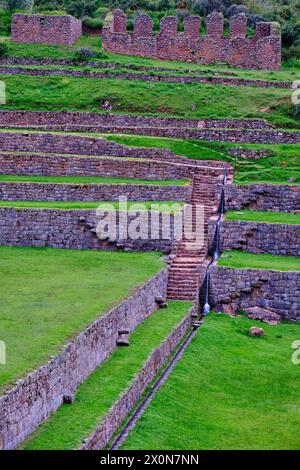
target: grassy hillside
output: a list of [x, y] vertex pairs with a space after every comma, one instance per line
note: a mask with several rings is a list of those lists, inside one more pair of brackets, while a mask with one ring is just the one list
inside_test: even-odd
[[142, 284], [162, 268], [163, 264], [158, 253], [118, 253], [53, 249], [0, 247], [0, 272], [1, 276], [0, 297], [0, 322], [1, 340], [6, 342], [7, 356], [7, 364], [0, 367], [0, 395], [6, 386], [48, 360], [52, 354], [57, 354], [63, 345], [80, 332], [90, 323], [130, 294], [135, 287]]
[[227, 316], [211, 314], [185, 353], [183, 358], [177, 365], [168, 381], [158, 393], [124, 444], [122, 450], [140, 449], [145, 450], [194, 450], [299, 449], [300, 443], [299, 430], [299, 416], [300, 398], [298, 385], [299, 377], [299, 366], [293, 365], [291, 358], [293, 352], [291, 345], [299, 336], [299, 325], [285, 323], [277, 327], [264, 325], [266, 334], [264, 338], [251, 338], [248, 333], [250, 327], [259, 324], [242, 317], [231, 318]]

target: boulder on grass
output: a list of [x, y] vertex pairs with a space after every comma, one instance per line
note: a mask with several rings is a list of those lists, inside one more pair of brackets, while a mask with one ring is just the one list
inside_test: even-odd
[[250, 336], [253, 337], [263, 337], [265, 333], [263, 329], [261, 328], [255, 327], [251, 327], [249, 331]]
[[271, 325], [278, 325], [281, 321], [281, 316], [277, 314], [266, 309], [259, 307], [256, 307], [258, 306], [250, 308], [244, 310], [247, 314], [248, 318], [254, 320], [258, 320]]

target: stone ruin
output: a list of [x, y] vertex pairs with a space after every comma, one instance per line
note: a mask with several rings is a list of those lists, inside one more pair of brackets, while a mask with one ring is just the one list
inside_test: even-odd
[[117, 9], [105, 25], [102, 33], [104, 50], [116, 53], [166, 60], [172, 60], [208, 64], [225, 62], [234, 67], [253, 69], [274, 70], [279, 70], [281, 66], [281, 32], [279, 23], [258, 23], [254, 37], [247, 37], [247, 18], [245, 14], [239, 14], [231, 19], [229, 38], [224, 36], [224, 16], [220, 13], [214, 12], [206, 18], [206, 35], [200, 35], [201, 18], [197, 16], [187, 17], [184, 22], [184, 32], [178, 32], [178, 17], [163, 17], [160, 24], [160, 30], [157, 34], [153, 32], [153, 22], [149, 15], [142, 14], [136, 19], [133, 33], [127, 32], [127, 17], [122, 10]]
[[71, 45], [82, 35], [82, 22], [71, 15], [41, 15], [19, 14], [14, 14], [12, 18], [11, 35], [12, 40], [19, 43], [30, 43], [54, 45]]

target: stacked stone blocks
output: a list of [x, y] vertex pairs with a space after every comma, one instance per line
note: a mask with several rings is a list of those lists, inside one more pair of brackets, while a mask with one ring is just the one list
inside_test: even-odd
[[230, 38], [224, 37], [224, 19], [222, 14], [215, 12], [208, 16], [206, 20], [206, 36], [200, 36], [201, 18], [194, 15], [185, 19], [183, 33], [178, 33], [178, 17], [164, 17], [161, 21], [159, 33], [154, 34], [152, 19], [147, 15], [142, 15], [137, 18], [133, 33], [129, 33], [126, 28], [127, 18], [122, 10], [116, 9], [114, 13], [111, 22], [103, 28], [103, 49], [117, 53], [127, 54], [166, 60], [176, 60], [209, 64], [217, 62], [226, 62], [230, 65], [236, 67], [254, 69], [279, 70], [281, 66], [281, 43], [280, 26], [276, 23], [259, 23], [254, 38], [247, 37], [247, 18], [243, 13], [232, 18], [230, 28]]
[[14, 14], [12, 18], [11, 35], [12, 40], [19, 43], [30, 43], [56, 45], [71, 45], [82, 35], [82, 22], [70, 15], [36, 15]]

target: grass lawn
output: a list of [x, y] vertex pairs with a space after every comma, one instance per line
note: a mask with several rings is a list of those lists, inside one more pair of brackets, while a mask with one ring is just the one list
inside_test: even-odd
[[117, 178], [109, 177], [95, 177], [73, 176], [38, 176], [16, 175], [0, 175], [0, 182], [30, 182], [37, 183], [70, 184], [119, 184], [117, 185], [124, 184], [150, 185], [163, 186], [187, 186], [190, 182], [187, 180], [148, 180], [129, 178], [115, 177]]
[[[238, 184], [265, 183], [282, 184], [300, 184], [300, 145], [283, 145], [236, 144], [232, 143], [176, 139], [141, 136], [118, 135], [100, 134], [106, 138], [114, 142], [131, 146], [143, 147], [166, 148], [179, 155], [183, 155], [191, 159], [204, 160], [223, 160], [228, 162], [235, 168], [234, 181]], [[256, 160], [244, 159], [240, 157], [235, 157], [230, 155], [230, 149], [237, 146], [242, 148], [259, 149], [257, 150], [265, 149], [272, 152], [272, 156]]]
[[0, 297], [0, 322], [1, 340], [6, 342], [7, 356], [7, 364], [0, 367], [0, 393], [8, 385], [48, 360], [51, 355], [58, 353], [61, 347], [100, 315], [119, 303], [125, 297], [130, 294], [135, 287], [142, 284], [160, 270], [164, 266], [158, 253], [121, 253], [51, 249], [47, 248], [22, 248], [0, 247], [0, 272], [1, 276]]
[[269, 254], [252, 254], [244, 251], [232, 250], [223, 253], [218, 262], [218, 265], [222, 267], [236, 268], [239, 269], [251, 269], [285, 271], [300, 271], [300, 262], [299, 258], [293, 257], [281, 256], [277, 256]]
[[206, 84], [147, 83], [142, 80], [138, 81], [115, 79], [97, 79], [81, 77], [50, 77], [1, 74], [0, 79], [6, 83], [7, 102], [1, 109], [16, 109], [50, 111], [58, 110], [103, 112], [102, 106], [103, 100], [109, 97], [114, 112], [119, 113], [156, 114], [182, 117], [201, 118], [266, 118], [283, 127], [287, 126], [299, 128], [299, 122], [291, 117], [292, 106], [291, 99], [291, 90], [285, 89], [225, 86]]
[[[103, 209], [107, 210], [110, 208], [117, 210], [124, 210], [124, 206], [123, 204], [119, 206], [119, 202], [114, 201], [90, 202], [82, 202], [80, 201], [76, 202], [54, 201], [10, 201], [0, 200], [0, 207], [12, 207], [21, 209], [25, 208], [42, 209], [80, 210], [90, 210]], [[135, 211], [148, 210], [163, 212], [174, 212], [181, 211], [184, 205], [184, 202], [170, 201], [139, 201], [137, 202], [127, 201], [127, 210]]]
[[263, 222], [273, 224], [279, 224], [300, 225], [300, 214], [285, 213], [275, 212], [263, 212], [257, 211], [245, 210], [243, 211], [230, 211], [226, 213], [225, 220], [228, 221], [238, 220], [243, 221]]
[[170, 302], [167, 310], [159, 310], [145, 320], [130, 336], [130, 348], [117, 348], [112, 354], [79, 388], [73, 406], [63, 405], [44, 423], [38, 429], [25, 443], [22, 447], [28, 450], [61, 450], [78, 448], [84, 438], [88, 436], [124, 391], [128, 389], [134, 377], [141, 369], [152, 351], [164, 341], [170, 332], [186, 314], [191, 304], [184, 302]]
[[276, 327], [263, 324], [266, 334], [264, 338], [252, 338], [247, 334], [251, 325], [260, 326], [260, 324], [242, 317], [231, 318], [224, 315], [210, 314], [166, 383], [156, 396], [124, 444], [121, 450], [170, 450], [287, 449], [300, 449], [299, 427], [300, 421], [299, 367], [292, 364], [292, 343], [300, 337], [300, 326], [295, 324], [282, 324]]

